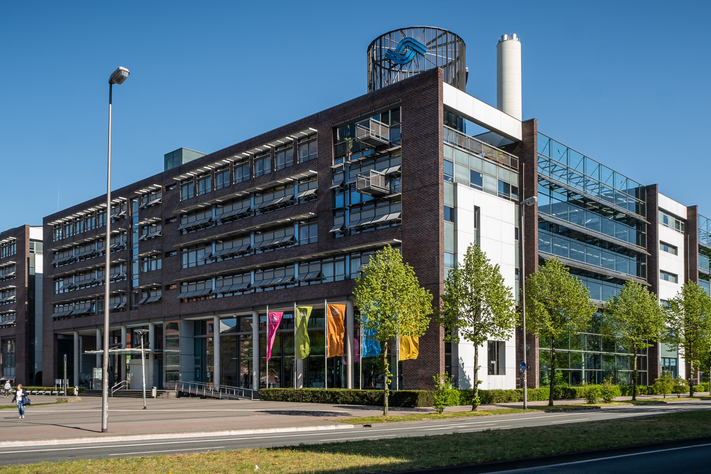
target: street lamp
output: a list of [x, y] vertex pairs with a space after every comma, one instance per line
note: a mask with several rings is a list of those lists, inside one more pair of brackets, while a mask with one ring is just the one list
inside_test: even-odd
[[113, 84], [120, 85], [127, 79], [130, 73], [129, 70], [123, 67], [118, 67], [111, 75], [109, 81], [109, 105], [108, 138], [107, 181], [106, 224], [105, 269], [104, 321], [103, 353], [102, 374], [102, 423], [101, 432], [108, 432], [108, 378], [109, 356], [109, 314], [110, 284], [110, 245], [111, 233], [110, 229], [111, 219], [111, 166], [112, 122], [112, 88]]
[[521, 244], [520, 248], [521, 256], [521, 275], [520, 279], [521, 295], [523, 346], [522, 370], [523, 374], [523, 408], [527, 410], [527, 354], [526, 333], [525, 290], [525, 254], [524, 247], [525, 243], [524, 236], [524, 232], [525, 226], [524, 222], [525, 214], [525, 208], [536, 204], [537, 200], [537, 196], [532, 196], [522, 201], [519, 206], [520, 212], [520, 219], [519, 226], [521, 234]]
[[141, 347], [142, 369], [142, 379], [143, 401], [143, 409], [146, 409], [146, 390], [145, 367], [145, 362], [144, 339], [144, 335], [150, 331], [147, 329], [138, 329], [133, 331], [140, 336], [141, 342]]

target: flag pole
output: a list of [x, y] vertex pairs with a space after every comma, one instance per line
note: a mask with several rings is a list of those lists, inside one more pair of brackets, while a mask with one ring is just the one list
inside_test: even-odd
[[363, 390], [362, 389], [363, 381], [363, 364], [364, 360], [363, 356], [364, 350], [364, 340], [363, 321], [360, 317], [359, 328], [360, 332], [359, 349], [359, 389]]
[[294, 326], [293, 339], [294, 337], [293, 346], [294, 350], [293, 373], [293, 388], [297, 388], [297, 378], [298, 374], [297, 365], [297, 360], [296, 356], [297, 348], [296, 342], [297, 338], [297, 304], [298, 303], [294, 302], [293, 307], [293, 318]]
[[328, 387], [328, 306], [326, 298], [324, 301], [324, 327], [325, 343], [324, 352], [325, 356], [324, 363], [325, 361], [324, 372], [324, 388], [327, 389]]
[[269, 358], [267, 357], [269, 349], [270, 349], [269, 344], [269, 308], [267, 304], [266, 309], [266, 323], [267, 321], [266, 330], [265, 360], [266, 376], [266, 388], [269, 389]]

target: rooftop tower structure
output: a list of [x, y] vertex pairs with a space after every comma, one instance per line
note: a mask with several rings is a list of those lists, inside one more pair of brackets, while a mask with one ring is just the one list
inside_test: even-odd
[[466, 64], [466, 47], [464, 41], [457, 35], [444, 29], [433, 27], [409, 27], [391, 31], [376, 38], [368, 47], [368, 92], [372, 92], [412, 76], [431, 69], [440, 68], [444, 70], [444, 82], [466, 92], [467, 73]]
[[522, 90], [521, 67], [521, 42], [515, 33], [510, 35], [502, 35], [497, 44], [497, 108], [518, 120], [522, 120]]

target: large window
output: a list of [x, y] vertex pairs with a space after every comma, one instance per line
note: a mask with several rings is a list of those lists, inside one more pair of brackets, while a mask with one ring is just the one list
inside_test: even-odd
[[188, 182], [183, 182], [181, 185], [181, 200], [186, 200], [194, 197], [195, 195], [195, 186], [194, 182], [190, 181]]
[[488, 375], [505, 375], [505, 342], [499, 341], [488, 341]]
[[301, 163], [312, 160], [316, 159], [318, 155], [317, 146], [318, 142], [317, 139], [312, 139], [300, 142], [298, 146], [299, 152], [299, 162]]
[[215, 169], [215, 178], [216, 184], [215, 189], [218, 190], [230, 186], [230, 171], [228, 167], [223, 168]]
[[659, 220], [661, 224], [665, 226], [673, 229], [683, 234], [685, 230], [684, 222], [670, 215], [663, 212], [664, 211], [659, 211]]
[[673, 283], [678, 283], [678, 275], [668, 272], [662, 270], [661, 272], [660, 270], [660, 276], [661, 280], [667, 281]]
[[271, 156], [269, 152], [265, 154], [259, 155], [254, 158], [254, 174], [255, 178], [269, 173], [271, 172]]
[[236, 163], [234, 169], [234, 174], [235, 178], [234, 180], [235, 184], [241, 183], [250, 179], [250, 167], [249, 163]]
[[275, 153], [276, 170], [280, 170], [294, 165], [294, 152], [293, 148], [291, 144], [287, 145], [287, 146], [277, 149]]
[[660, 250], [674, 255], [678, 255], [678, 247], [660, 241]]
[[208, 174], [209, 175], [203, 175], [198, 177], [198, 195], [202, 195], [208, 193], [212, 191], [212, 176]]

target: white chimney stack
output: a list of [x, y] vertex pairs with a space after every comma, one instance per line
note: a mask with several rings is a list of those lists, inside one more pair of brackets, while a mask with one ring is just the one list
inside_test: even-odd
[[499, 40], [497, 46], [497, 108], [521, 121], [522, 119], [522, 91], [521, 68], [521, 44], [519, 39], [515, 33], [511, 35], [503, 35]]

